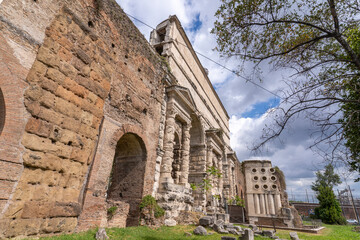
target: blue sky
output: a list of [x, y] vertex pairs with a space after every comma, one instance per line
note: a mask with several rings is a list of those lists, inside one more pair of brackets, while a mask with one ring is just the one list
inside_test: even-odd
[[[305, 196], [305, 188], [311, 195], [310, 186], [315, 179], [315, 171], [322, 169], [325, 164], [320, 157], [307, 147], [314, 141], [309, 137], [310, 130], [313, 126], [304, 118], [300, 117], [292, 122], [291, 126], [283, 133], [281, 138], [267, 145], [264, 151], [257, 153], [252, 152], [248, 149], [261, 138], [263, 128], [270, 123], [271, 109], [279, 104], [279, 99], [252, 84], [247, 82], [221, 67], [199, 56], [203, 66], [209, 70], [209, 77], [228, 112], [230, 117], [231, 144], [240, 161], [251, 158], [264, 159], [270, 159], [274, 165], [279, 166], [285, 173], [289, 193], [292, 192], [294, 196]], [[220, 63], [231, 69], [237, 69], [240, 62], [236, 59], [222, 59], [217, 52], [212, 50], [216, 47], [215, 38], [210, 32], [215, 20], [214, 15], [220, 4], [220, 0], [176, 0], [171, 1], [159, 0], [117, 0], [121, 7], [128, 13], [154, 27], [159, 23], [172, 15], [176, 14], [185, 30], [195, 50]], [[265, 88], [276, 93], [286, 88], [287, 71], [272, 71], [265, 65], [262, 81], [256, 82]], [[351, 176], [347, 171], [338, 171], [355, 190], [354, 195], [360, 197], [360, 184], [352, 183]], [[148, 40], [151, 29], [139, 23], [134, 22]], [[241, 65], [243, 69], [242, 75], [247, 76], [251, 75], [252, 66], [246, 63]], [[345, 184], [338, 187], [343, 190]]]

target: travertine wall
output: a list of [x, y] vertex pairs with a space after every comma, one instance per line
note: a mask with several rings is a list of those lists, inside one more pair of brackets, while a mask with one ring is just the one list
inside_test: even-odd
[[[166, 68], [141, 34], [114, 1], [10, 1], [4, 0], [0, 6], [1, 17], [0, 54], [0, 87], [4, 97], [6, 113], [4, 127], [0, 137], [1, 144], [0, 151], [0, 238], [5, 237], [73, 231], [77, 225], [79, 230], [101, 225], [106, 219], [106, 210], [109, 206], [106, 197], [110, 173], [113, 163], [117, 142], [127, 133], [136, 135], [144, 143], [143, 176], [141, 183], [133, 188], [137, 201], [143, 196], [153, 191], [156, 151], [159, 135], [161, 108], [164, 96], [164, 89], [162, 80], [166, 74]], [[130, 202], [130, 210], [123, 207], [121, 211], [125, 210], [119, 221], [126, 225], [126, 220], [133, 205]], [[99, 162], [99, 152], [111, 149], [107, 160]], [[126, 205], [126, 199], [117, 199], [116, 205]]]

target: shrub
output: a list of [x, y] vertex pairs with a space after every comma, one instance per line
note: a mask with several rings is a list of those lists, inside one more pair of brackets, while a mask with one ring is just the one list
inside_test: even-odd
[[338, 201], [337, 201], [335, 196], [331, 187], [327, 186], [320, 186], [319, 188], [319, 192], [317, 196], [320, 206], [316, 208], [315, 209], [315, 214], [317, 218], [321, 219], [324, 223], [331, 224], [346, 224], [346, 220], [345, 219], [342, 215], [341, 213], [341, 209]]
[[145, 208], [149, 208], [150, 213], [152, 213], [154, 210], [154, 217], [157, 218], [164, 216], [165, 212], [157, 203], [155, 199], [155, 198], [150, 195], [146, 195], [142, 200], [139, 207], [140, 207], [140, 210], [142, 210]]

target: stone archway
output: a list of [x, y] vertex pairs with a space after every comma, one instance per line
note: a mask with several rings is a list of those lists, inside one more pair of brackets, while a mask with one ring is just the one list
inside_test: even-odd
[[120, 201], [128, 203], [130, 208], [126, 222], [126, 226], [134, 226], [138, 225], [140, 216], [139, 205], [141, 201], [143, 192], [144, 178], [146, 163], [146, 156], [147, 158], [146, 149], [144, 143], [140, 137], [133, 133], [125, 133], [120, 139], [117, 144], [115, 154], [113, 165], [109, 181], [109, 187], [107, 193], [107, 201]]
[[[189, 179], [188, 177], [189, 184], [193, 184], [196, 186], [201, 186], [206, 175], [206, 147], [204, 142], [205, 136], [204, 130], [202, 125], [198, 117], [193, 113], [192, 118], [190, 132], [190, 149], [189, 172]], [[194, 202], [194, 207], [199, 207], [204, 206], [204, 202], [205, 198], [204, 194], [200, 188], [196, 188], [193, 192]]]

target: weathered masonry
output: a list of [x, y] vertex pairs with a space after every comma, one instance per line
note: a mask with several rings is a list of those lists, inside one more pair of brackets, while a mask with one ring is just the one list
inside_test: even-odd
[[[159, 24], [147, 41], [114, 0], [52, 0], [42, 1], [26, 0], [20, 1], [0, 0], [0, 238], [6, 238], [80, 231], [96, 227], [122, 227], [138, 225], [140, 216], [139, 204], [144, 196], [152, 195], [166, 212], [162, 224], [171, 225], [187, 223], [187, 214], [193, 212], [226, 219], [225, 206], [227, 200], [236, 198], [245, 200], [248, 220], [263, 225], [274, 215], [278, 217], [283, 225], [292, 225], [291, 210], [286, 208], [287, 199], [279, 184], [272, 177], [273, 173], [270, 162], [253, 161], [240, 163], [230, 146], [229, 117], [209, 80], [207, 72], [198, 59], [177, 17], [173, 16]], [[256, 187], [256, 181], [263, 183], [265, 176], [268, 188], [263, 185]], [[115, 209], [112, 218], [108, 218], [108, 209]], [[257, 181], [252, 170], [260, 171]]]
[[[148, 43], [114, 0], [78, 0], [20, 1], [2, 0], [0, 6], [0, 238], [79, 231], [98, 226], [130, 226], [139, 224], [139, 204], [143, 196], [152, 194], [166, 211], [165, 224], [170, 225], [181, 223], [178, 217], [182, 212], [193, 211], [222, 214], [224, 200], [243, 193], [239, 163], [229, 145], [228, 116], [190, 44], [178, 19], [174, 16], [160, 24]], [[107, 208], [117, 205], [117, 211], [112, 219], [107, 219]], [[204, 181], [212, 186], [208, 192], [201, 188], [192, 190], [193, 185], [202, 185]], [[212, 168], [221, 178], [208, 172]]]

